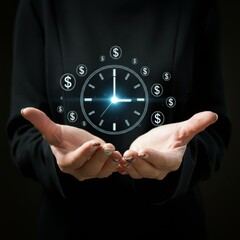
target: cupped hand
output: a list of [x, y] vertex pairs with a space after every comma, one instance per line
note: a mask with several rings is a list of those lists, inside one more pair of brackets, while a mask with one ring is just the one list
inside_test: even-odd
[[161, 180], [165, 178], [169, 172], [176, 171], [180, 167], [187, 145], [192, 138], [210, 125], [217, 121], [218, 115], [209, 111], [204, 111], [193, 115], [190, 119], [181, 122], [163, 125], [155, 128], [137, 138], [131, 145], [129, 150], [125, 152], [123, 156], [124, 158], [121, 162], [120, 166], [118, 169], [121, 174], [128, 174], [133, 178], [137, 179], [144, 178], [148, 178]]
[[61, 125], [54, 122], [43, 112], [35, 108], [29, 107], [23, 109], [21, 112], [22, 116], [33, 124], [43, 136], [50, 146], [53, 153], [56, 159], [57, 164], [62, 172], [70, 174], [80, 181], [92, 178], [102, 178], [107, 177], [113, 173], [117, 168], [122, 156], [118, 151], [115, 151], [115, 147], [111, 143], [106, 143], [101, 139], [82, 129], [67, 125]]

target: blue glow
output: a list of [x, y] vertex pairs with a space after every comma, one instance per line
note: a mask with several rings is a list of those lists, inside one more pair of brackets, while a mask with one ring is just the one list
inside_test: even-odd
[[132, 102], [132, 99], [128, 98], [119, 98], [115, 96], [114, 95], [111, 99], [111, 103], [115, 103], [114, 104], [119, 103], [123, 103], [126, 102], [124, 103], [131, 102]]
[[111, 102], [115, 104], [116, 103], [118, 102], [118, 98], [115, 96], [111, 98]]

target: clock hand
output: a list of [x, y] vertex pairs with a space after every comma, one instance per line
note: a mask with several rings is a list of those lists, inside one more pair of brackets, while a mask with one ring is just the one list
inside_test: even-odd
[[119, 99], [116, 97], [112, 97], [111, 102], [103, 112], [100, 116], [101, 118], [103, 116], [113, 103], [116, 104], [114, 103], [123, 102], [132, 102], [132, 99]]
[[116, 95], [116, 69], [113, 69], [113, 92], [112, 101], [113, 103], [122, 102], [130, 102], [133, 100], [129, 99], [118, 99]]
[[132, 99], [117, 99], [117, 102], [132, 102]]
[[116, 96], [116, 69], [113, 69], [113, 98], [117, 97]]
[[103, 112], [100, 116], [101, 117], [102, 117], [113, 103], [112, 101]]
[[112, 104], [118, 102], [118, 99], [116, 97], [116, 69], [113, 69], [113, 94], [111, 102], [100, 116], [101, 117], [103, 116]]

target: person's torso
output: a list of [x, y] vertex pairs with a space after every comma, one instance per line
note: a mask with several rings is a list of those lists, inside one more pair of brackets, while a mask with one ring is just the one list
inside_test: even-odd
[[47, 87], [52, 109], [52, 116], [56, 121], [82, 128], [102, 138], [107, 142], [111, 142], [122, 152], [127, 149], [132, 141], [138, 136], [155, 127], [183, 118], [183, 112], [190, 97], [192, 76], [193, 46], [193, 31], [191, 23], [193, 19], [193, 11], [189, 11], [192, 7], [193, 3], [187, 7], [182, 5], [182, 1], [136, 1], [132, 0], [127, 3], [118, 1], [116, 3], [91, 1], [61, 1], [45, 6], [45, 30]]

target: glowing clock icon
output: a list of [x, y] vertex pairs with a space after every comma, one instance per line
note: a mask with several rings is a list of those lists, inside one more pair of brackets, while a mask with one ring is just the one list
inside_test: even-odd
[[149, 98], [147, 88], [142, 78], [136, 72], [129, 68], [121, 65], [108, 65], [94, 71], [86, 80], [83, 85], [80, 95], [80, 103], [81, 109], [86, 120], [92, 127], [101, 132], [106, 134], [115, 135], [127, 133], [137, 127], [145, 117], [148, 107]]

